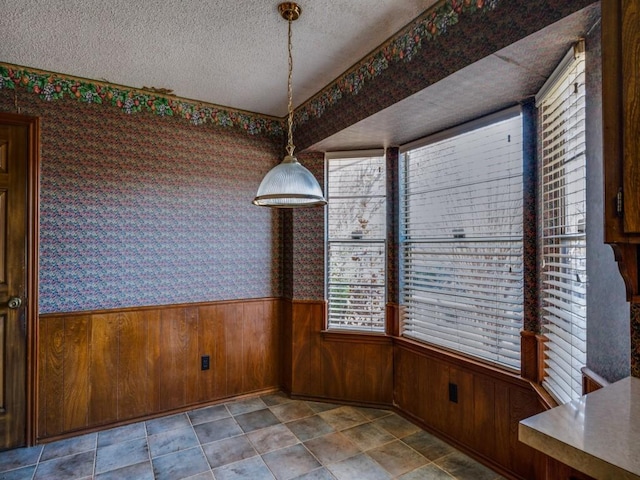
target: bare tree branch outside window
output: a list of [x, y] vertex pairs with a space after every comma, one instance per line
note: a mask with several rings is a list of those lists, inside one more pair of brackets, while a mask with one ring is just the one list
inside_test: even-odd
[[329, 328], [336, 328], [378, 331], [384, 331], [385, 291], [385, 261], [386, 211], [384, 157], [362, 157], [358, 158], [333, 158], [328, 160], [328, 195], [330, 199], [328, 210], [328, 253], [327, 257], [328, 268], [327, 285], [329, 305]]

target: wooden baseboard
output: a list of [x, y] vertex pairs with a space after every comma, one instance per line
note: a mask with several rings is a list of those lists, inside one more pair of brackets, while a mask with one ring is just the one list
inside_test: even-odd
[[38, 444], [45, 444], [90, 433], [92, 433], [135, 423], [187, 412], [198, 409], [246, 399], [278, 392], [282, 389], [279, 388], [269, 388], [261, 390], [206, 402], [200, 403], [166, 411], [143, 416], [125, 421], [115, 422], [109, 425], [87, 428], [39, 439]]
[[493, 459], [479, 453], [474, 449], [469, 447], [466, 443], [460, 442], [458, 438], [449, 435], [445, 432], [435, 429], [430, 425], [425, 422], [419, 417], [397, 406], [393, 406], [393, 411], [407, 420], [415, 424], [427, 432], [442, 440], [471, 457], [508, 479], [520, 479], [520, 477], [507, 470]]
[[366, 408], [375, 408], [377, 409], [395, 411], [394, 406], [390, 403], [371, 402], [363, 401], [357, 401], [341, 398], [318, 396], [301, 395], [297, 394], [290, 394], [290, 398], [297, 400], [311, 401], [316, 402], [331, 403], [335, 404]]

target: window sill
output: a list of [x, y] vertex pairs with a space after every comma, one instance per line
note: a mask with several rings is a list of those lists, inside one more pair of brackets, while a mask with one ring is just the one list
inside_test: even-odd
[[333, 329], [329, 330], [324, 330], [320, 332], [324, 341], [339, 342], [348, 342], [364, 344], [374, 344], [391, 345], [393, 342], [393, 337], [387, 335], [383, 332], [378, 333], [376, 332], [368, 332], [352, 330], [342, 330]]

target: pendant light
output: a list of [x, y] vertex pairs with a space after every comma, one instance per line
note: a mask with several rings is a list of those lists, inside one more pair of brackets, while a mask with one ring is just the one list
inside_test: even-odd
[[287, 153], [282, 162], [267, 173], [260, 185], [253, 204], [260, 206], [279, 208], [291, 208], [317, 206], [326, 204], [320, 185], [311, 172], [299, 163], [293, 154], [295, 149], [292, 132], [293, 117], [292, 94], [292, 71], [293, 67], [292, 50], [292, 22], [300, 17], [301, 9], [295, 2], [284, 2], [279, 5], [278, 9], [282, 17], [288, 21], [288, 102], [288, 142], [286, 148]]

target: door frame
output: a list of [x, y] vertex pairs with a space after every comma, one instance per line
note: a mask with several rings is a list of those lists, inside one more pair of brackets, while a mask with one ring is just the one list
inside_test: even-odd
[[39, 240], [40, 143], [40, 119], [36, 117], [10, 113], [0, 112], [0, 123], [9, 125], [26, 126], [28, 131], [27, 176], [27, 217], [26, 221], [27, 231], [25, 241], [27, 269], [26, 274], [27, 289], [26, 316], [26, 348], [27, 352], [26, 389], [26, 443], [28, 447], [34, 445], [37, 439], [37, 406], [38, 384], [38, 358], [37, 354], [38, 336], [38, 320]]

